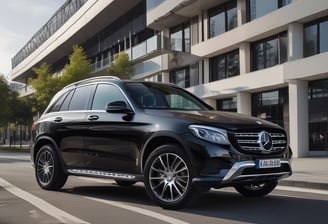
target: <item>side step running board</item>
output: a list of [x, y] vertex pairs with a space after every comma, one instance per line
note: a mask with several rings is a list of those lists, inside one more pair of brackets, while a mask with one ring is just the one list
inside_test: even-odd
[[127, 180], [133, 180], [137, 181], [142, 179], [139, 175], [135, 175], [129, 174], [119, 173], [104, 171], [98, 170], [80, 169], [68, 169], [67, 171], [69, 174], [81, 176], [88, 176], [104, 178], [118, 179]]

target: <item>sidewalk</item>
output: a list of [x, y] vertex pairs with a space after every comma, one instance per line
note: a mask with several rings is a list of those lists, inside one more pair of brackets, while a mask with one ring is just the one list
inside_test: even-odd
[[293, 174], [289, 178], [281, 180], [279, 183], [279, 185], [298, 187], [309, 188], [317, 189], [328, 190], [328, 157], [319, 157], [317, 158], [293, 158], [292, 164]]

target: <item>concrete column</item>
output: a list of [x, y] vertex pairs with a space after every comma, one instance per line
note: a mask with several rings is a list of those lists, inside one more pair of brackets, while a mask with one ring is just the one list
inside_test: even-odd
[[205, 102], [211, 106], [216, 109], [216, 100], [208, 99], [203, 99]]
[[240, 66], [240, 75], [242, 75], [250, 72], [250, 43], [248, 42], [244, 42], [239, 45], [239, 54], [240, 62], [239, 60]]
[[288, 25], [288, 61], [290, 61], [298, 59], [303, 58], [303, 24], [295, 22]]
[[204, 60], [204, 72], [203, 77], [204, 75], [204, 83], [209, 83], [209, 59], [207, 58], [205, 59]]
[[237, 95], [237, 112], [240, 113], [248, 115], [251, 115], [252, 113], [252, 106], [251, 93], [245, 92], [238, 92]]
[[203, 21], [204, 31], [203, 29], [204, 35], [204, 41], [208, 40], [208, 15], [207, 11], [203, 11]]
[[169, 72], [162, 72], [162, 82], [167, 83], [169, 83]]
[[300, 80], [289, 80], [289, 109], [290, 131], [290, 145], [293, 151], [294, 157], [302, 157], [307, 156], [309, 149], [309, 126], [308, 121], [309, 123], [308, 114], [308, 82]]
[[246, 7], [246, 1], [244, 0], [237, 0], [237, 16], [238, 26], [240, 26], [246, 23], [246, 12], [247, 14]]

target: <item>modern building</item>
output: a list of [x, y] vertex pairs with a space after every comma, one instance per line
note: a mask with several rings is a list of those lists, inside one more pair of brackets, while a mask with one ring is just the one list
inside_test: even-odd
[[[278, 123], [288, 131], [291, 146], [295, 157], [316, 156], [328, 156], [328, 0], [320, 0], [163, 0], [68, 0], [13, 58], [11, 75], [13, 80], [26, 83], [28, 78], [34, 75], [31, 69], [43, 61], [52, 64], [55, 71], [60, 72], [67, 61], [73, 44], [79, 44], [85, 49], [93, 64], [93, 75], [106, 75], [105, 69], [113, 63], [113, 54], [123, 51], [127, 52], [134, 64], [135, 72], [133, 79], [175, 83], [201, 97], [214, 107], [220, 110], [237, 112], [252, 115]], [[21, 94], [26, 95], [32, 91], [27, 85]]]

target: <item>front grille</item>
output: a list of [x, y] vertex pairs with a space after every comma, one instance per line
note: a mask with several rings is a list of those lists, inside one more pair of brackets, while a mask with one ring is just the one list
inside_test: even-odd
[[265, 149], [261, 143], [261, 141], [260, 136], [262, 132], [239, 132], [235, 134], [238, 144], [241, 149], [248, 152], [259, 153], [267, 153], [265, 154], [271, 153], [280, 152], [284, 150], [287, 146], [287, 139], [285, 134], [284, 133], [272, 132], [265, 132], [268, 133], [271, 137], [272, 143], [272, 147]]

